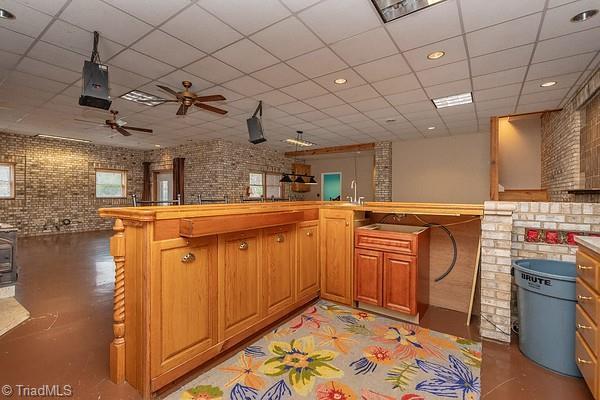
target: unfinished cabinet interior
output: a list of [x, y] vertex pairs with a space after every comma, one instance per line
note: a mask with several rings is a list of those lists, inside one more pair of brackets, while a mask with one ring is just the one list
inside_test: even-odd
[[412, 316], [418, 315], [419, 303], [427, 304], [428, 289], [419, 284], [419, 275], [423, 276], [429, 272], [429, 228], [398, 225], [375, 224], [357, 228], [355, 232], [355, 289], [354, 298], [359, 304], [378, 307]]

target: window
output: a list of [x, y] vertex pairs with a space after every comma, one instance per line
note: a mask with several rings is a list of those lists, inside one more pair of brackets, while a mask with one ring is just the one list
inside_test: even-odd
[[268, 199], [273, 197], [278, 198], [282, 198], [282, 186], [280, 182], [281, 176], [280, 174], [266, 173], [250, 173], [249, 179], [250, 189], [249, 197], [256, 198], [264, 197]]
[[127, 179], [127, 175], [126, 171], [116, 170], [96, 170], [96, 198], [122, 198], [126, 197], [127, 191], [126, 185]]
[[14, 180], [14, 164], [10, 163], [0, 163], [0, 199], [11, 199], [15, 197]]

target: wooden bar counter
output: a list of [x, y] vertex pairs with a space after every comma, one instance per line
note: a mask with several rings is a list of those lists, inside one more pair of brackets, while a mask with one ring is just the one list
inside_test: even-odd
[[110, 348], [111, 379], [117, 383], [127, 382], [137, 389], [145, 399], [169, 383], [319, 297], [353, 305], [353, 229], [365, 223], [365, 213], [477, 217], [483, 215], [483, 204], [447, 204], [374, 202], [361, 205], [336, 202], [279, 202], [274, 203], [232, 204], [153, 207], [103, 208], [99, 212], [102, 217], [115, 219], [111, 248], [116, 270], [113, 323], [114, 338]]

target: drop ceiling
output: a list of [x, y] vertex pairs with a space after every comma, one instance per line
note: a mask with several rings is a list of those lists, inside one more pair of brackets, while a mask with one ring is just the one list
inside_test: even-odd
[[[386, 140], [395, 140], [489, 132], [489, 116], [536, 111], [560, 107], [594, 71], [600, 62], [600, 16], [576, 24], [568, 20], [581, 11], [600, 7], [600, 0], [447, 0], [384, 25], [370, 0], [43, 0], [0, 0], [0, 7], [17, 15], [15, 20], [0, 19], [0, 129], [32, 134], [41, 133], [88, 139], [96, 143], [146, 149], [216, 138], [247, 142], [246, 121], [261, 100], [265, 103], [263, 123], [268, 141], [263, 146], [287, 150], [291, 149], [283, 140], [303, 129], [305, 138], [320, 147]], [[104, 121], [108, 112], [78, 106], [82, 64], [90, 56], [93, 30], [100, 31], [100, 57], [109, 67], [113, 106], [130, 125], [155, 129], [155, 135], [115, 136], [111, 130], [75, 121], [81, 119]], [[200, 94], [223, 94], [228, 100], [217, 105], [230, 111], [225, 117], [195, 109], [185, 117], [175, 116], [176, 106], [170, 103], [151, 108], [118, 98], [133, 88], [164, 97], [155, 84], [165, 84], [177, 89], [186, 78]], [[474, 103], [436, 110], [430, 98], [473, 92]], [[447, 54], [438, 60], [427, 60], [428, 53], [440, 50]], [[554, 80], [558, 84], [544, 89], [539, 84]], [[338, 77], [348, 80], [345, 85], [333, 84]]]

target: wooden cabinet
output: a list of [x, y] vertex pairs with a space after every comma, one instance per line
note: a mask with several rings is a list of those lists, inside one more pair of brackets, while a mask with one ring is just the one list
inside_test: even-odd
[[150, 311], [153, 317], [151, 321], [153, 334], [151, 338], [151, 373], [153, 377], [158, 375], [193, 358], [217, 343], [217, 238], [212, 236], [199, 239], [176, 239], [156, 242], [152, 249]]
[[352, 289], [353, 241], [353, 222], [354, 212], [351, 210], [336, 210], [322, 209], [320, 215], [320, 230], [321, 238], [320, 242], [321, 266], [321, 297], [325, 299], [331, 300], [350, 305], [352, 304]]
[[264, 314], [268, 315], [292, 305], [295, 299], [295, 225], [286, 225], [263, 229], [262, 246], [263, 255], [262, 260]]
[[261, 251], [261, 230], [253, 230], [236, 233], [219, 235], [219, 305], [218, 309], [219, 323], [219, 336], [221, 340], [229, 338], [258, 322], [262, 316], [263, 280], [263, 272], [260, 259]]
[[419, 289], [420, 273], [423, 282], [427, 282], [429, 266], [429, 241], [430, 233], [428, 228], [412, 227], [390, 226], [383, 228], [379, 226], [368, 226], [356, 230], [355, 267], [355, 300], [362, 303], [381, 307], [413, 316], [417, 315], [419, 302], [428, 304], [428, 289], [424, 284]]
[[299, 223], [297, 229], [296, 286], [297, 299], [301, 299], [305, 297], [317, 295], [319, 291], [320, 270], [319, 263], [319, 221], [307, 221]]

